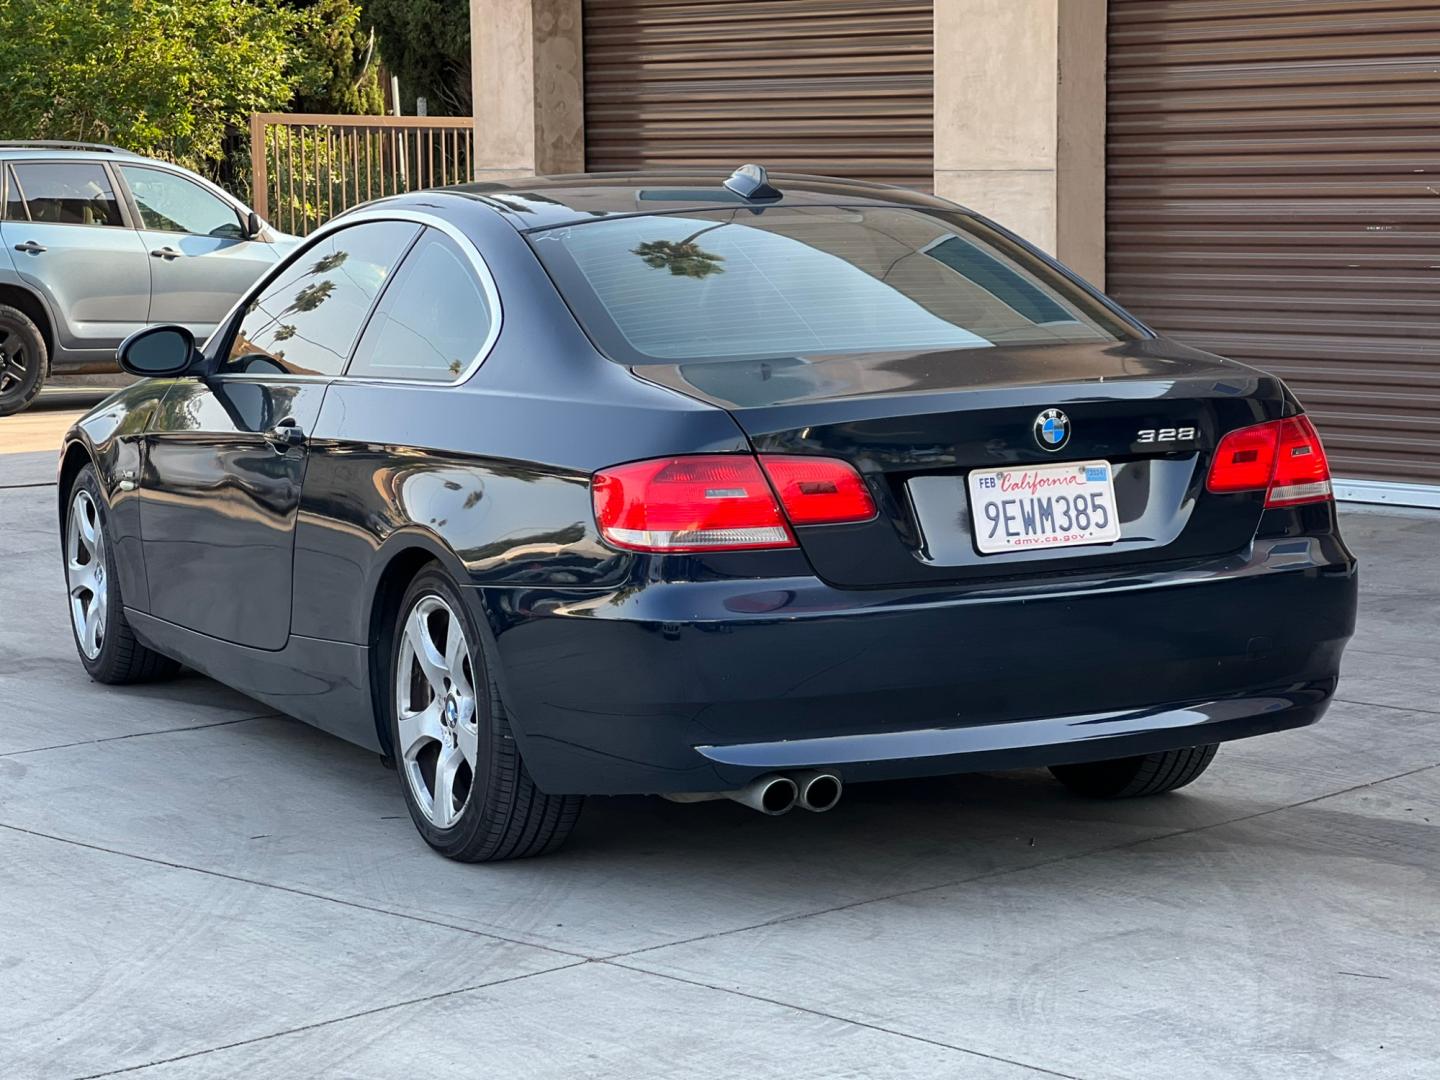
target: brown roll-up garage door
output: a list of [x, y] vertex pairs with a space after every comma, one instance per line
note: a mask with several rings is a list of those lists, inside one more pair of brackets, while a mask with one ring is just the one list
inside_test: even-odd
[[1161, 0], [1109, 0], [1107, 286], [1114, 295], [1165, 334], [1282, 374], [1317, 420], [1337, 476], [1440, 485], [1440, 0]]
[[930, 190], [933, 180], [933, 4], [883, 0], [583, 0], [586, 162], [592, 171], [693, 167], [729, 170], [751, 160], [777, 170], [845, 176]]

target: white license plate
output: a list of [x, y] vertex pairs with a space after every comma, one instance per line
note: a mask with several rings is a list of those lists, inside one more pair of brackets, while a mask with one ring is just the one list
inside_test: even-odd
[[1109, 543], [1119, 540], [1121, 533], [1115, 505], [1111, 467], [1105, 460], [971, 471], [967, 484], [976, 545], [982, 554]]

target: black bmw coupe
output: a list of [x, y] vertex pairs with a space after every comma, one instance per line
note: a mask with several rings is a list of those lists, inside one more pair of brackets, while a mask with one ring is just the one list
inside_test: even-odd
[[926, 194], [745, 167], [730, 175], [562, 176], [421, 192], [374, 202], [331, 221], [249, 291], [203, 347], [179, 327], [150, 327], [121, 346], [122, 365], [148, 378], [110, 397], [70, 430], [60, 459], [59, 512], [73, 629], [82, 664], [102, 683], [161, 677], [185, 664], [386, 758], [424, 840], [453, 859], [486, 860], [541, 854], [564, 841], [587, 793], [658, 793], [683, 801], [728, 796], [769, 814], [831, 808], [848, 782], [1041, 765], [1074, 791], [1101, 798], [1159, 793], [1194, 781], [1223, 741], [1310, 724], [1327, 709], [1356, 612], [1356, 563], [1339, 535], [1326, 457], [1310, 421], [1279, 378], [1163, 339], [1053, 261], [993, 222]]

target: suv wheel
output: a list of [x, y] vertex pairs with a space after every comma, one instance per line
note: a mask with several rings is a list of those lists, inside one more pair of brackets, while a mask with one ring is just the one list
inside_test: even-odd
[[465, 862], [494, 861], [545, 854], [563, 843], [578, 817], [584, 798], [574, 795], [548, 795], [537, 788], [522, 761], [495, 683], [485, 663], [479, 633], [457, 588], [439, 568], [420, 572], [404, 596], [391, 640], [387, 703], [394, 760], [411, 818], [427, 843], [446, 857]]
[[0, 417], [22, 411], [31, 404], [44, 384], [48, 357], [44, 339], [35, 323], [21, 311], [0, 303]]

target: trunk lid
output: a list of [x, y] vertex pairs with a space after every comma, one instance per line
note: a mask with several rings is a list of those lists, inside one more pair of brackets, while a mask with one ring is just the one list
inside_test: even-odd
[[[1278, 378], [1159, 338], [1124, 342], [861, 354], [635, 366], [636, 375], [727, 409], [759, 452], [816, 454], [846, 459], [860, 471], [876, 499], [879, 515], [870, 523], [797, 528], [797, 538], [819, 576], [845, 587], [907, 585], [1057, 573], [1109, 566], [1197, 559], [1244, 549], [1251, 542], [1263, 511], [1264, 493], [1210, 495], [1204, 485], [1212, 453], [1224, 432], [1284, 415], [1289, 398]], [[1110, 462], [1121, 535], [1115, 544], [981, 554], [975, 544], [966, 479], [971, 470], [1100, 460]], [[1034, 430], [1040, 412], [1060, 408], [1069, 418], [1071, 438], [1058, 452], [1041, 449]]]

